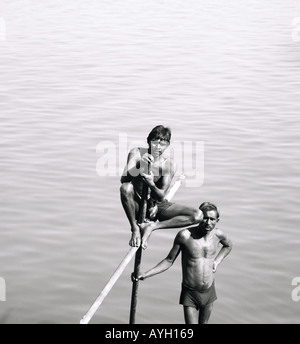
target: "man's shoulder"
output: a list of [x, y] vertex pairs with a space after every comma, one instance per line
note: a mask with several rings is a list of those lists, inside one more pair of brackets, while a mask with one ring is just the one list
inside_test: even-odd
[[180, 230], [177, 234], [177, 238], [180, 240], [187, 240], [191, 237], [191, 233], [189, 229], [184, 229]]
[[134, 156], [139, 156], [139, 157], [144, 154], [147, 150], [146, 148], [140, 147], [134, 147], [130, 149], [129, 154], [129, 155]]
[[175, 173], [177, 167], [175, 162], [170, 156], [166, 155], [164, 155], [163, 158], [164, 159], [162, 165], [162, 167], [165, 173], [167, 171], [173, 173], [171, 172]]
[[168, 162], [170, 165], [175, 166], [176, 165], [175, 160], [168, 155], [163, 155], [164, 158], [166, 162]]
[[219, 229], [221, 228], [216, 228], [215, 231], [215, 235], [221, 240], [226, 237], [226, 235], [223, 230]]

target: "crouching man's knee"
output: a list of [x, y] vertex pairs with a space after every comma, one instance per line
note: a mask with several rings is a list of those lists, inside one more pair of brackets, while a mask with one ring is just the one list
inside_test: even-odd
[[125, 183], [123, 183], [120, 188], [120, 193], [122, 197], [126, 197], [130, 196], [134, 194], [134, 188], [132, 184], [133, 183], [127, 182]]
[[199, 209], [200, 210], [195, 209], [192, 216], [192, 219], [194, 223], [200, 223], [203, 219], [203, 214], [201, 210]]

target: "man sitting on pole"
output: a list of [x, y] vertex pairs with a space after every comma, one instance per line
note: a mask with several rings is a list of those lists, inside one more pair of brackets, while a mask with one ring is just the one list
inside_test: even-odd
[[[169, 189], [176, 170], [175, 162], [169, 157], [164, 154], [165, 150], [169, 147], [171, 138], [171, 133], [170, 129], [158, 124], [149, 134], [147, 138], [148, 148], [135, 147], [129, 152], [126, 165], [123, 173], [121, 179], [122, 184], [120, 189], [121, 201], [125, 212], [130, 224], [132, 235], [128, 245], [135, 247], [143, 246], [144, 250], [147, 246], [147, 242], [153, 230], [168, 228], [177, 228], [199, 223], [202, 218], [202, 214], [201, 210], [169, 202], [165, 197]], [[158, 220], [160, 221], [138, 224], [136, 220], [139, 212], [139, 205], [142, 194], [143, 182], [149, 186], [148, 205], [148, 210], [147, 217], [151, 220]]]

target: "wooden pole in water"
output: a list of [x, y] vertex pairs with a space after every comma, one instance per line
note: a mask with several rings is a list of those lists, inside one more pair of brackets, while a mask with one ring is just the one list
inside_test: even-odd
[[[135, 324], [135, 317], [137, 302], [137, 297], [139, 282], [138, 280], [134, 280], [133, 283], [132, 294], [131, 299], [130, 320], [130, 324]], [[140, 210], [138, 222], [140, 224], [144, 222], [146, 216], [147, 206], [147, 200], [149, 188], [147, 185], [144, 185], [142, 197], [140, 205]], [[140, 270], [142, 255], [142, 247], [140, 246], [137, 252], [135, 257], [134, 272], [134, 276], [138, 276], [140, 274]], [[167, 200], [170, 201], [182, 183], [185, 177], [184, 175], [181, 175], [169, 191], [166, 197]]]
[[[131, 247], [129, 251], [124, 258], [107, 283], [104, 288], [94, 302], [87, 312], [83, 317], [80, 322], [80, 324], [88, 324], [92, 317], [95, 313], [118, 279], [121, 275], [124, 270], [133, 257], [137, 253], [140, 248], [135, 247]], [[177, 180], [168, 192], [166, 198], [169, 202], [181, 185], [185, 177], [186, 176], [182, 175]], [[137, 289], [135, 286], [134, 295], [135, 299], [134, 300], [134, 307], [132, 310], [133, 322], [134, 320], [136, 308]], [[143, 207], [144, 207], [148, 204], [143, 202]], [[141, 261], [141, 257], [140, 255], [139, 264]], [[143, 212], [146, 210], [143, 208]], [[138, 263], [138, 258], [137, 261]]]
[[83, 317], [80, 322], [80, 324], [88, 324], [92, 317], [100, 306], [118, 279], [121, 275], [128, 264], [136, 253], [138, 249], [137, 247], [131, 247], [131, 248], [124, 258], [107, 283], [88, 311]]
[[[139, 282], [138, 280], [134, 280], [133, 282], [131, 299], [130, 320], [130, 324], [135, 324], [135, 317], [137, 301], [137, 297]], [[145, 184], [144, 183], [143, 189], [142, 196], [140, 204], [140, 209], [138, 223], [141, 224], [145, 221], [147, 209], [147, 200], [149, 189], [149, 187]], [[140, 272], [141, 261], [142, 257], [142, 246], [140, 246], [137, 252], [135, 257], [134, 270], [134, 276], [138, 276]]]

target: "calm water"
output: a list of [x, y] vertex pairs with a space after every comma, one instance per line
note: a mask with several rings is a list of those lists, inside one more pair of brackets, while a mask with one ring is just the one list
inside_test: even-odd
[[[221, 265], [216, 276], [217, 300], [210, 323], [300, 323], [300, 302], [292, 301], [292, 278], [300, 276], [299, 263], [300, 244], [299, 231], [300, 161], [299, 157], [300, 63], [300, 41], [293, 39], [293, 19], [300, 16], [299, 1], [225, 1], [157, 1], [149, 3], [135, 0], [121, 1], [20, 1], [2, 0], [0, 14], [6, 30], [0, 42], [1, 81], [0, 174], [1, 201], [0, 276], [6, 280], [6, 301], [0, 303], [0, 323], [78, 323], [129, 249], [129, 227], [119, 199], [119, 173], [100, 176], [96, 169], [99, 158], [103, 157], [96, 146], [106, 140], [117, 147], [116, 168], [122, 169], [126, 150], [135, 140], [143, 143], [153, 126], [163, 124], [171, 127], [174, 141], [204, 142], [204, 183], [196, 187], [182, 186], [175, 196], [174, 201], [196, 207], [204, 200], [215, 202], [221, 210], [220, 226], [234, 241], [234, 249]], [[136, 323], [183, 323], [183, 311], [178, 303], [181, 281], [180, 258], [169, 271], [140, 283]], [[130, 273], [134, 269], [131, 262], [90, 323], [128, 323], [131, 290]], [[171, 229], [153, 233], [143, 257], [143, 270], [148, 269], [166, 256], [177, 230]], [[119, 148], [120, 134], [128, 140]]]

